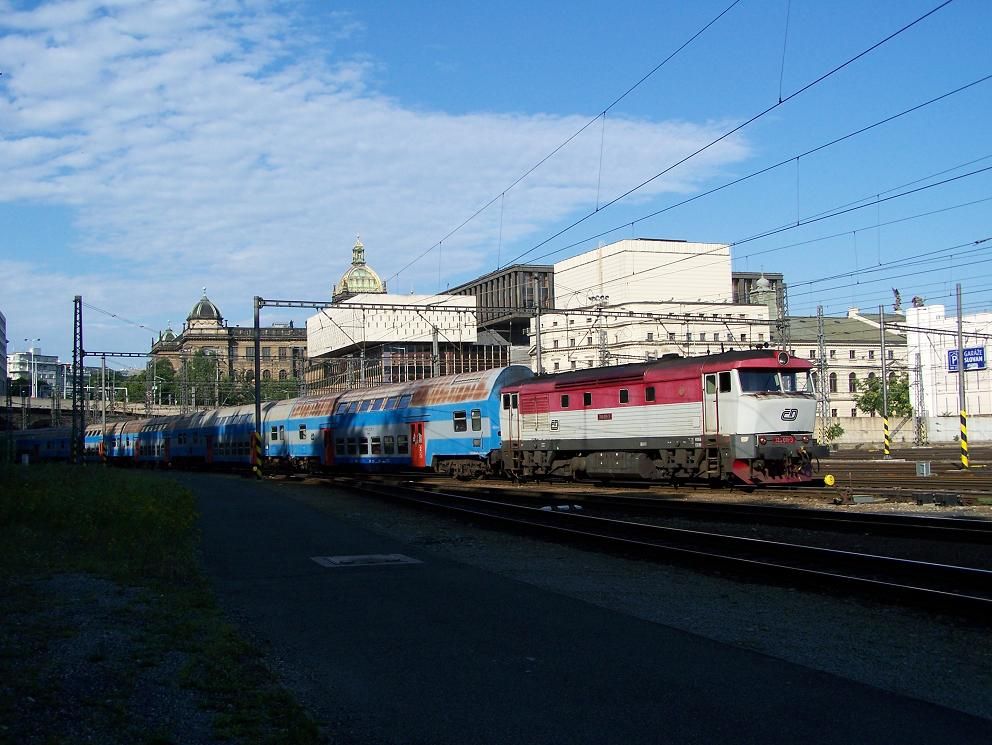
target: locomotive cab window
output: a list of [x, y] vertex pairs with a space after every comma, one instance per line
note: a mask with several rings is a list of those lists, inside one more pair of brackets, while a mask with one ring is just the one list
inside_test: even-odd
[[781, 387], [778, 372], [773, 370], [748, 370], [742, 369], [738, 371], [742, 392], [749, 393], [781, 392]]
[[645, 388], [645, 402], [651, 402], [655, 401], [655, 389], [652, 385]]
[[624, 404], [629, 403], [629, 389], [620, 389], [619, 394], [619, 403]]
[[467, 430], [467, 419], [465, 411], [455, 411], [453, 414], [453, 424], [455, 432], [463, 432]]
[[560, 399], [562, 408], [569, 408], [569, 394], [563, 394]]
[[719, 372], [719, 392], [724, 393], [731, 392], [732, 388], [732, 382], [731, 384], [732, 377], [730, 371]]
[[788, 370], [781, 372], [781, 378], [782, 390], [788, 392], [812, 394], [816, 390], [809, 372], [801, 370]]
[[705, 390], [706, 394], [711, 395], [715, 394], [717, 390], [717, 380], [715, 374], [707, 374], [705, 377]]
[[510, 410], [510, 395], [504, 393], [502, 396], [502, 410]]

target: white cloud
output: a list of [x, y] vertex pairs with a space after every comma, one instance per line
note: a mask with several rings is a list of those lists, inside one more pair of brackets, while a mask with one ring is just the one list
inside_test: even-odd
[[[249, 2], [56, 2], [21, 11], [0, 0], [0, 132], [0, 202], [28, 200], [75, 207], [77, 275], [62, 262], [55, 272], [43, 262], [17, 266], [19, 282], [0, 279], [0, 291], [9, 308], [31, 306], [23, 294], [33, 279], [44, 279], [68, 301], [86, 285], [111, 309], [142, 299], [132, 314], [164, 325], [164, 318], [187, 312], [205, 283], [220, 306], [250, 306], [252, 295], [325, 297], [348, 262], [354, 233], [362, 232], [370, 263], [387, 277], [453, 228], [589, 120], [585, 115], [457, 115], [412, 109], [375, 93], [372, 79], [384, 69], [374, 57], [337, 58], [316, 44], [297, 18]], [[612, 118], [607, 122], [601, 184], [599, 178], [600, 126], [592, 127], [506, 195], [503, 211], [503, 243], [540, 238], [559, 220], [596, 205], [625, 191], [712, 139], [725, 127], [722, 123], [657, 122]], [[443, 245], [441, 282], [493, 268], [500, 210], [490, 209]], [[637, 199], [690, 190], [703, 179], [747, 155], [746, 142], [735, 137], [642, 190]], [[396, 291], [437, 289], [439, 271], [436, 253], [392, 283]], [[361, 24], [347, 15], [334, 15], [324, 42], [361, 32]], [[119, 270], [109, 277], [83, 268], [96, 257]]]

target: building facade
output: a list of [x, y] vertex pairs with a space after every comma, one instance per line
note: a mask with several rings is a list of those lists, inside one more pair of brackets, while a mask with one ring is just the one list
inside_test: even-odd
[[44, 355], [39, 347], [33, 347], [25, 352], [18, 352], [8, 356], [6, 363], [7, 377], [12, 380], [19, 380], [26, 381], [31, 385], [32, 397], [48, 398], [58, 394], [65, 389], [65, 367], [59, 360], [58, 355]]
[[[862, 314], [858, 308], [850, 308], [846, 318], [823, 317], [822, 326], [823, 345], [821, 353], [820, 336], [820, 320], [815, 316], [790, 317], [791, 354], [808, 359], [816, 365], [814, 373], [817, 389], [827, 402], [825, 407], [831, 419], [873, 416], [857, 409], [856, 401], [862, 394], [861, 385], [865, 380], [882, 377], [882, 344], [879, 314]], [[902, 329], [906, 320], [902, 313], [886, 313], [884, 317], [885, 331], [885, 371], [887, 379], [894, 380], [908, 374], [906, 334]]]
[[957, 372], [958, 320], [956, 316], [948, 316], [942, 304], [927, 305], [921, 301], [906, 311], [909, 369], [913, 390], [922, 391], [920, 402], [927, 416], [958, 416], [960, 411], [959, 385], [964, 382], [966, 411], [970, 415], [992, 414], [992, 376], [985, 355], [987, 342], [992, 332], [992, 312], [961, 317], [965, 362], [963, 375]]
[[734, 303], [729, 247], [725, 245], [649, 239], [627, 239], [593, 250], [554, 264], [555, 308], [531, 321], [533, 368], [548, 372], [650, 360], [669, 354], [692, 356], [770, 344], [772, 336], [768, 306], [760, 302]]
[[517, 264], [500, 269], [449, 290], [447, 294], [474, 297], [476, 302], [479, 329], [496, 332], [515, 346], [526, 347], [529, 343], [530, 322], [535, 313], [538, 297], [542, 312], [551, 310], [554, 306], [554, 267], [550, 265], [521, 265]]
[[479, 331], [474, 297], [448, 295], [403, 295], [373, 294], [352, 296], [323, 309], [307, 320], [308, 355], [311, 361], [306, 386], [312, 392], [371, 386], [400, 381], [500, 367], [509, 364], [509, 343], [493, 331]]
[[[151, 353], [155, 364], [169, 363], [174, 371], [180, 371], [184, 363], [199, 352], [216, 357], [220, 367], [231, 380], [254, 381], [254, 328], [229, 327], [217, 306], [208, 299], [205, 288], [201, 299], [193, 306], [180, 333], [176, 334], [170, 327], [152, 344]], [[261, 328], [261, 380], [281, 380], [302, 379], [306, 363], [306, 329], [296, 328], [291, 323], [284, 326], [272, 326]]]

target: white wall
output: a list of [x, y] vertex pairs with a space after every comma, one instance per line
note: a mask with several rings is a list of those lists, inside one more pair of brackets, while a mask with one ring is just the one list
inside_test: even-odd
[[[841, 448], [857, 446], [874, 446], [881, 450], [883, 446], [883, 425], [881, 417], [866, 417], [832, 419], [844, 429], [844, 433], [836, 442]], [[927, 417], [927, 429], [929, 444], [946, 444], [958, 441], [960, 424], [958, 415], [949, 417]], [[909, 446], [915, 445], [915, 425], [913, 416], [905, 419], [890, 417], [889, 422], [892, 445]], [[992, 442], [992, 416], [968, 416], [968, 444]]]
[[589, 295], [608, 295], [610, 304], [634, 302], [676, 300], [690, 302], [700, 301], [726, 303], [732, 301], [732, 272], [729, 246], [720, 244], [638, 239], [628, 239], [604, 246], [555, 264], [555, 305], [559, 310], [589, 305]]
[[[358, 344], [401, 344], [405, 342], [432, 342], [433, 326], [439, 329], [439, 341], [456, 343], [477, 341], [477, 323], [476, 298], [471, 296], [370, 294], [354, 296], [343, 302], [329, 306], [307, 320], [308, 357], [313, 358]], [[348, 303], [385, 304], [405, 306], [403, 308], [383, 309], [347, 308]], [[435, 306], [442, 305], [444, 309], [419, 307], [429, 304]]]

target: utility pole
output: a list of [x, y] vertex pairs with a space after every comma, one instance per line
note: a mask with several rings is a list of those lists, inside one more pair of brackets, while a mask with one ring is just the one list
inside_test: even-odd
[[74, 296], [74, 328], [72, 386], [72, 424], [71, 441], [72, 463], [83, 463], [85, 420], [84, 379], [84, 370], [83, 361], [85, 354], [83, 346], [82, 301], [81, 296]]
[[818, 373], [819, 377], [818, 394], [820, 425], [819, 441], [823, 443], [826, 439], [827, 423], [830, 412], [826, 346], [825, 345], [823, 306], [818, 304], [817, 309]]
[[788, 318], [789, 309], [788, 304], [787, 287], [783, 281], [780, 285], [780, 292], [776, 292], [777, 313], [778, 317], [776, 322], [781, 348], [781, 350], [791, 354], [791, 331]]
[[915, 358], [916, 379], [917, 383], [916, 390], [916, 405], [914, 408], [916, 414], [915, 429], [915, 444], [918, 446], [924, 446], [928, 444], [928, 438], [924, 389], [922, 370], [922, 359], [920, 353], [916, 353]]
[[533, 276], [534, 282], [535, 322], [536, 343], [535, 345], [537, 374], [541, 374], [543, 370], [541, 338], [541, 310], [539, 276], [536, 272]]
[[958, 383], [960, 418], [960, 442], [961, 448], [960, 457], [962, 467], [965, 471], [969, 471], [969, 464], [967, 432], [966, 387], [963, 332], [962, 303], [961, 286], [959, 282], [956, 286], [957, 314], [957, 341], [958, 363]]
[[432, 323], [432, 367], [432, 377], [439, 377], [440, 375], [439, 337], [439, 330], [437, 326]]
[[891, 456], [891, 441], [888, 417], [888, 385], [886, 369], [886, 354], [885, 331], [884, 306], [879, 305], [879, 322], [881, 346], [881, 376], [883, 431], [883, 458], [888, 460]]
[[603, 311], [609, 300], [609, 295], [595, 295], [590, 297], [591, 301], [595, 302], [597, 310], [596, 324], [598, 325], [598, 343], [599, 367], [606, 367], [609, 363], [610, 354], [608, 344], [608, 332], [603, 315]]
[[106, 355], [101, 355], [101, 412], [102, 440], [106, 448], [106, 415], [107, 411], [106, 400]]

